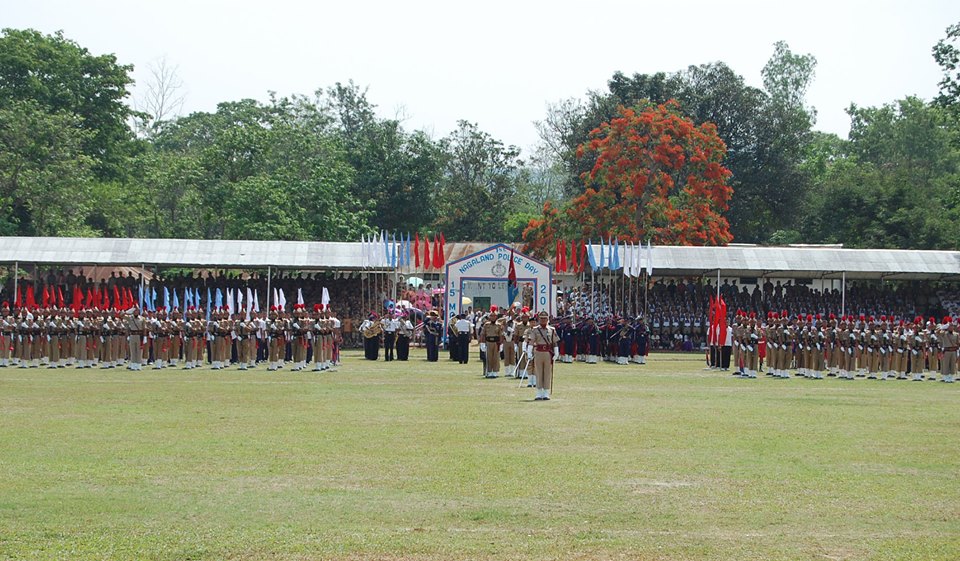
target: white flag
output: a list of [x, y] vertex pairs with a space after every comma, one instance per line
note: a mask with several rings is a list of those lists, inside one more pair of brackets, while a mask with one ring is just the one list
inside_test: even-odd
[[277, 288], [273, 288], [273, 303], [274, 307], [279, 307], [280, 303], [279, 293]]
[[325, 309], [329, 308], [330, 298], [329, 293], [327, 288], [323, 286], [322, 291], [322, 297], [321, 302]]
[[235, 313], [233, 293], [233, 289], [228, 288], [226, 292], [227, 302], [227, 307], [228, 311], [231, 316]]
[[258, 312], [259, 314], [260, 310], [258, 298], [258, 293], [259, 292], [255, 291], [253, 293], [253, 297], [254, 305], [253, 307], [254, 311]]
[[286, 300], [284, 292], [282, 288], [279, 291], [278, 306], [280, 310], [285, 310]]
[[653, 261], [652, 246], [650, 241], [648, 239], [647, 270], [647, 274], [648, 278], [652, 276], [653, 270]]
[[298, 288], [297, 291], [297, 303], [298, 305], [302, 305], [304, 304], [304, 300], [302, 292], [302, 288]]

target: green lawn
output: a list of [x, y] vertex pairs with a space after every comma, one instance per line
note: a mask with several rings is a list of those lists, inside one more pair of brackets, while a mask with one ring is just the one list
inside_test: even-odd
[[702, 371], [702, 356], [655, 355], [647, 366], [559, 365], [553, 401], [532, 402], [532, 390], [517, 388], [516, 380], [482, 380], [478, 364], [425, 363], [421, 350], [408, 363], [367, 362], [350, 352], [338, 373], [182, 370], [0, 369], [0, 559], [275, 559], [725, 559], [960, 559], [960, 384], [869, 381], [736, 379], [724, 373]]

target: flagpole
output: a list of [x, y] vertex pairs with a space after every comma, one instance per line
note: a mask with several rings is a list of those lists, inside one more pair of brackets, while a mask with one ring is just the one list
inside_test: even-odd
[[[141, 271], [140, 275], [141, 281], [141, 288], [140, 292], [145, 299], [145, 276], [144, 272], [146, 271], [145, 264], [141, 263]], [[143, 303], [142, 301], [139, 304], [142, 313], [144, 309]]]
[[[15, 305], [18, 292], [18, 261], [15, 261], [14, 266], [14, 285], [13, 294], [11, 297], [14, 301], [11, 303]], [[23, 303], [21, 301], [21, 308]], [[13, 307], [11, 305], [11, 310]]]
[[[266, 297], [267, 295], [266, 307], [265, 309], [268, 313], [270, 309], [271, 293], [271, 277], [272, 277], [271, 273], [272, 271], [271, 266], [268, 265], [267, 288], [267, 292]], [[269, 317], [269, 312], [266, 316]], [[209, 308], [209, 302], [208, 305]]]
[[845, 316], [845, 270], [842, 273], [841, 296], [842, 294], [841, 301], [841, 317]]

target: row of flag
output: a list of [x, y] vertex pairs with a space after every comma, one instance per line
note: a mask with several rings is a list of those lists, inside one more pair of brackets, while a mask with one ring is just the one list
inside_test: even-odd
[[361, 267], [366, 268], [396, 268], [439, 269], [446, 265], [445, 252], [445, 236], [441, 233], [432, 236], [424, 235], [422, 239], [418, 232], [413, 237], [408, 233], [388, 233], [384, 231], [380, 233], [361, 237]]
[[[111, 291], [107, 289], [102, 290], [98, 287], [88, 287], [86, 293], [78, 286], [74, 286], [69, 308], [76, 310], [83, 308], [91, 308], [125, 310], [132, 308], [136, 303], [129, 288], [121, 289], [114, 285]], [[14, 299], [14, 307], [30, 310], [55, 307], [60, 308], [66, 307], [62, 288], [53, 286], [46, 286], [41, 289], [41, 295], [39, 301], [36, 296], [33, 284], [28, 284], [25, 291], [19, 286]]]
[[592, 270], [607, 269], [612, 271], [623, 270], [624, 275], [630, 277], [637, 277], [642, 276], [645, 268], [648, 277], [653, 275], [653, 255], [652, 246], [649, 240], [645, 248], [642, 243], [620, 242], [616, 239], [605, 241], [601, 238], [598, 244], [591, 242], [558, 240], [556, 245], [555, 268], [556, 272], [573, 273], [582, 273], [588, 263]]
[[[110, 309], [124, 311], [138, 306], [145, 311], [157, 311], [159, 306], [166, 310], [181, 309], [181, 301], [184, 309], [205, 307], [208, 318], [212, 309], [227, 309], [231, 314], [245, 312], [248, 316], [252, 312], [260, 312], [259, 292], [250, 288], [242, 289], [206, 289], [206, 299], [202, 298], [200, 288], [178, 290], [161, 287], [159, 293], [156, 287], [141, 286], [135, 299], [131, 289], [113, 286], [112, 290], [89, 286], [85, 292], [78, 286], [74, 286], [70, 306], [75, 311], [83, 308]], [[62, 288], [51, 286], [42, 288], [40, 301], [37, 300], [33, 284], [27, 284], [25, 292], [22, 287], [18, 288], [14, 303], [15, 307], [31, 310], [54, 307], [66, 308]], [[283, 288], [274, 288], [271, 308], [286, 309], [287, 301]], [[321, 300], [323, 307], [330, 306], [330, 296], [327, 288], [323, 286]], [[305, 306], [302, 289], [297, 289], [297, 306]]]

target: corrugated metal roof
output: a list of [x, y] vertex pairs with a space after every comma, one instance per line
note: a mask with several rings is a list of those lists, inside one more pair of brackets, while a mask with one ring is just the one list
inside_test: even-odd
[[[156, 265], [171, 266], [257, 268], [271, 267], [311, 270], [387, 269], [381, 246], [349, 242], [81, 238], [0, 237], [0, 262], [70, 265]], [[654, 246], [652, 250], [654, 274], [658, 276], [680, 275], [693, 276], [715, 274], [718, 269], [726, 276], [772, 276], [782, 272], [798, 278], [839, 277], [844, 271], [849, 278], [960, 279], [960, 252], [874, 249], [846, 249], [833, 246], [773, 247], [734, 246], [726, 247]], [[460, 243], [451, 242], [445, 245], [445, 260], [449, 263], [495, 244], [478, 242]], [[635, 249], [621, 246], [620, 263], [625, 266]], [[639, 266], [646, 268], [646, 250], [639, 250]], [[421, 272], [423, 268], [403, 267], [405, 273]], [[598, 256], [599, 243], [590, 247]]]

